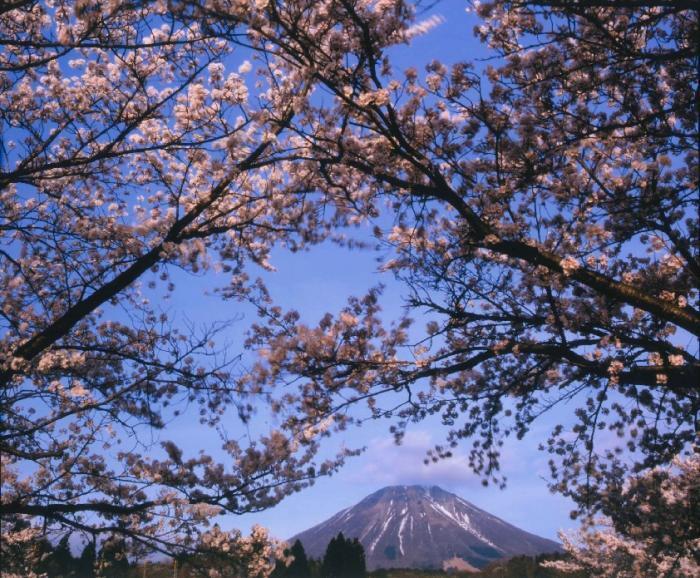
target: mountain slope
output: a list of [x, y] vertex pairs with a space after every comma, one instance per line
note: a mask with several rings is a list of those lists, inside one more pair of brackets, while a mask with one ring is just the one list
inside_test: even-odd
[[475, 567], [479, 568], [496, 559], [521, 554], [533, 555], [562, 550], [557, 543], [521, 530], [482, 510], [465, 500], [438, 487], [408, 486], [391, 486], [369, 495], [356, 505], [338, 513], [324, 522], [294, 536], [291, 541], [299, 539], [310, 556], [322, 557], [331, 538], [341, 532], [348, 538], [358, 538], [365, 548], [368, 569], [396, 567], [419, 568]]

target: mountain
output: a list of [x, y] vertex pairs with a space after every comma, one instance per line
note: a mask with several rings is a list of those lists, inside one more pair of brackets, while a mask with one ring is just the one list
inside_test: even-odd
[[294, 536], [289, 542], [300, 539], [308, 555], [318, 558], [322, 557], [329, 541], [341, 531], [347, 538], [358, 538], [365, 548], [368, 569], [387, 568], [473, 569], [480, 568], [497, 559], [523, 554], [530, 555], [562, 551], [558, 543], [526, 532], [482, 510], [465, 500], [436, 486], [390, 486], [371, 494], [355, 505], [339, 512], [324, 522]]

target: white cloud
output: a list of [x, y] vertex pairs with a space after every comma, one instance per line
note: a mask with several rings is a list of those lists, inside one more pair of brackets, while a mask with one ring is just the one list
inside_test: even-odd
[[478, 478], [470, 469], [465, 455], [456, 450], [453, 456], [434, 463], [424, 464], [427, 453], [436, 443], [431, 434], [424, 431], [408, 431], [401, 445], [397, 446], [389, 436], [373, 438], [358, 467], [347, 476], [358, 483], [367, 483], [374, 486], [419, 484], [424, 485], [437, 485], [446, 487], [463, 486], [478, 486], [480, 482]]

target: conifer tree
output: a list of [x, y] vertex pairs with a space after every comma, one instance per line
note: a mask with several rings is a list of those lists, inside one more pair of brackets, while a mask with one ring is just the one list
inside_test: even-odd
[[285, 556], [292, 556], [293, 560], [288, 565], [282, 560], [278, 560], [270, 578], [311, 578], [312, 574], [311, 565], [303, 546], [300, 540], [296, 540], [292, 547], [284, 550]]
[[326, 549], [322, 564], [322, 578], [336, 578], [341, 570], [340, 564], [341, 560], [341, 543], [344, 544], [345, 540], [342, 532], [335, 537], [331, 539]]
[[331, 540], [328, 546], [323, 560], [322, 573], [322, 578], [363, 578], [366, 574], [366, 566], [365, 562], [364, 549], [360, 542], [355, 538], [351, 540], [345, 538], [341, 531], [336, 537]]
[[346, 542], [346, 556], [347, 568], [345, 576], [348, 578], [353, 578], [364, 577], [366, 574], [366, 565], [364, 548], [356, 537], [352, 541], [348, 540]]
[[89, 541], [85, 546], [76, 564], [76, 573], [79, 578], [94, 578], [95, 574], [96, 552], [96, 545], [94, 541]]
[[285, 576], [288, 578], [310, 578], [310, 571], [308, 559], [302, 543], [297, 539], [290, 550], [290, 554], [295, 558], [288, 567]]
[[64, 534], [55, 547], [53, 547], [49, 555], [43, 559], [39, 566], [39, 572], [47, 575], [53, 578], [66, 578], [70, 576], [74, 576], [75, 564], [75, 560], [72, 555], [69, 544], [70, 534]]

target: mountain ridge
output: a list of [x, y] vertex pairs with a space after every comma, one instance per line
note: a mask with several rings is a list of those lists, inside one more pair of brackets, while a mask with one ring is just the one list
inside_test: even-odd
[[373, 570], [381, 567], [439, 569], [455, 568], [465, 570], [481, 568], [494, 560], [522, 554], [531, 555], [561, 551], [561, 546], [555, 542], [520, 529], [474, 505], [466, 500], [435, 485], [399, 485], [385, 487], [370, 494], [354, 505], [340, 511], [323, 522], [293, 536], [290, 541], [299, 539], [310, 556], [322, 557], [331, 538], [341, 532], [348, 538], [358, 538], [365, 548], [368, 569]]

